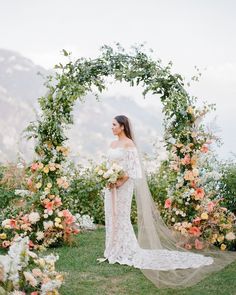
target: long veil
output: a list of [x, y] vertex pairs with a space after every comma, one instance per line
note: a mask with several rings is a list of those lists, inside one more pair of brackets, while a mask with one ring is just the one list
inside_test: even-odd
[[218, 271], [235, 260], [236, 258], [236, 253], [231, 251], [220, 251], [217, 247], [213, 246], [210, 248], [199, 250], [188, 250], [183, 247], [181, 236], [176, 235], [172, 230], [167, 227], [163, 220], [153, 199], [149, 189], [142, 161], [140, 149], [135, 130], [130, 119], [129, 118], [129, 123], [131, 131], [131, 135], [136, 146], [142, 171], [142, 178], [135, 179], [134, 192], [137, 206], [138, 224], [138, 240], [140, 248], [155, 250], [165, 249], [173, 251], [192, 252], [212, 257], [214, 261], [212, 264], [195, 268], [180, 269], [164, 271], [149, 269], [141, 269], [142, 273], [159, 288], [182, 288], [190, 286], [198, 282], [208, 275], [213, 272]]

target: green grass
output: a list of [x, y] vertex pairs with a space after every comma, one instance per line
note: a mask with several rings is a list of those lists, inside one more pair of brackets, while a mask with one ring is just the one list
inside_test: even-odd
[[96, 259], [103, 256], [105, 232], [103, 228], [91, 232], [87, 232], [79, 234], [74, 246], [66, 246], [49, 250], [49, 252], [54, 252], [58, 253], [60, 257], [57, 263], [57, 269], [66, 273], [64, 286], [60, 289], [61, 295], [94, 295], [98, 294], [103, 295], [113, 294], [140, 295], [144, 294], [150, 295], [154, 294], [167, 295], [236, 295], [236, 262], [230, 265], [220, 272], [213, 274], [193, 287], [179, 290], [171, 289], [157, 289], [147, 278], [142, 275], [141, 271], [132, 267], [116, 264], [110, 264], [106, 262], [98, 264]]

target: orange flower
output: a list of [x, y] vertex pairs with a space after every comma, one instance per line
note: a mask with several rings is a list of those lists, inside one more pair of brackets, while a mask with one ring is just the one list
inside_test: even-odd
[[32, 163], [31, 166], [31, 171], [33, 172], [37, 170], [38, 168], [38, 163]]
[[194, 193], [195, 198], [193, 199], [198, 200], [203, 199], [203, 198], [205, 194], [204, 189], [202, 188], [197, 188]]
[[209, 152], [207, 151], [209, 150], [207, 145], [205, 144], [204, 143], [200, 150], [201, 152], [205, 153]]
[[10, 219], [10, 224], [11, 228], [17, 228], [17, 221], [14, 219]]
[[48, 202], [45, 204], [45, 208], [49, 211], [51, 211], [52, 210], [54, 205], [54, 201], [50, 201], [52, 202]]
[[195, 241], [195, 248], [199, 250], [203, 249], [203, 243], [197, 239]]
[[186, 180], [193, 181], [194, 180], [194, 176], [192, 171], [191, 170], [187, 170], [185, 173], [184, 178]]
[[201, 232], [199, 228], [195, 226], [191, 227], [188, 231], [189, 233], [195, 236], [200, 236], [201, 234]]
[[171, 200], [170, 198], [169, 198], [165, 200], [165, 204], [164, 207], [166, 208], [170, 208], [171, 206], [172, 201]]

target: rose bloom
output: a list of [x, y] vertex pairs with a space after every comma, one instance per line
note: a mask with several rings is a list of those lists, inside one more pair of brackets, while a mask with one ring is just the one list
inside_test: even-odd
[[194, 199], [197, 200], [203, 199], [203, 198], [205, 194], [204, 189], [202, 188], [197, 188], [194, 193]]
[[10, 224], [11, 228], [17, 228], [17, 221], [14, 219], [10, 219]]
[[195, 248], [199, 250], [203, 249], [203, 243], [197, 239], [195, 241]]
[[195, 226], [191, 227], [188, 231], [189, 233], [193, 235], [198, 237], [199, 236], [201, 235], [201, 232], [199, 228]]
[[11, 245], [11, 242], [7, 240], [4, 240], [2, 243], [2, 247], [5, 248], [6, 248]]
[[209, 152], [207, 151], [209, 150], [207, 145], [205, 144], [204, 143], [200, 150], [201, 152], [205, 153]]
[[230, 233], [227, 233], [225, 237], [227, 241], [228, 239], [230, 241], [235, 239], [236, 237], [234, 233], [232, 232], [228, 232]]
[[32, 163], [31, 168], [31, 169], [33, 172], [37, 170], [38, 168], [38, 163]]
[[181, 162], [183, 165], [187, 165], [191, 163], [191, 159], [189, 154], [186, 154], [182, 160], [181, 158]]
[[192, 171], [191, 170], [187, 170], [185, 173], [184, 178], [185, 180], [189, 180], [190, 181], [194, 180], [194, 176]]
[[170, 208], [171, 206], [172, 201], [171, 200], [170, 198], [169, 198], [165, 200], [165, 204], [164, 207], [166, 208]]
[[214, 207], [215, 207], [215, 203], [211, 201], [212, 202], [210, 202], [207, 204], [208, 212], [212, 212]]

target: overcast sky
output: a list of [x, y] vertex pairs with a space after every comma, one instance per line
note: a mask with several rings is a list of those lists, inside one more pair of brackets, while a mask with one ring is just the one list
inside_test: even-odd
[[[228, 157], [231, 151], [236, 152], [236, 13], [236, 1], [232, 0], [123, 0], [116, 1], [108, 0], [66, 0], [0, 0], [0, 48], [14, 50], [31, 59], [36, 63], [48, 68], [64, 59], [59, 52], [64, 48], [72, 52], [74, 57], [97, 57], [100, 47], [104, 44], [112, 45], [116, 42], [120, 42], [127, 49], [134, 44], [146, 42], [146, 47], [154, 49], [154, 55], [166, 63], [171, 59], [174, 63], [174, 71], [189, 77], [194, 73], [194, 66], [197, 65], [203, 73], [202, 80], [190, 90], [201, 99], [217, 103], [217, 123], [222, 130], [220, 134], [225, 144], [219, 151], [221, 155]], [[157, 104], [155, 97], [142, 102], [140, 92], [115, 85], [108, 93], [130, 95], [143, 104]]]

